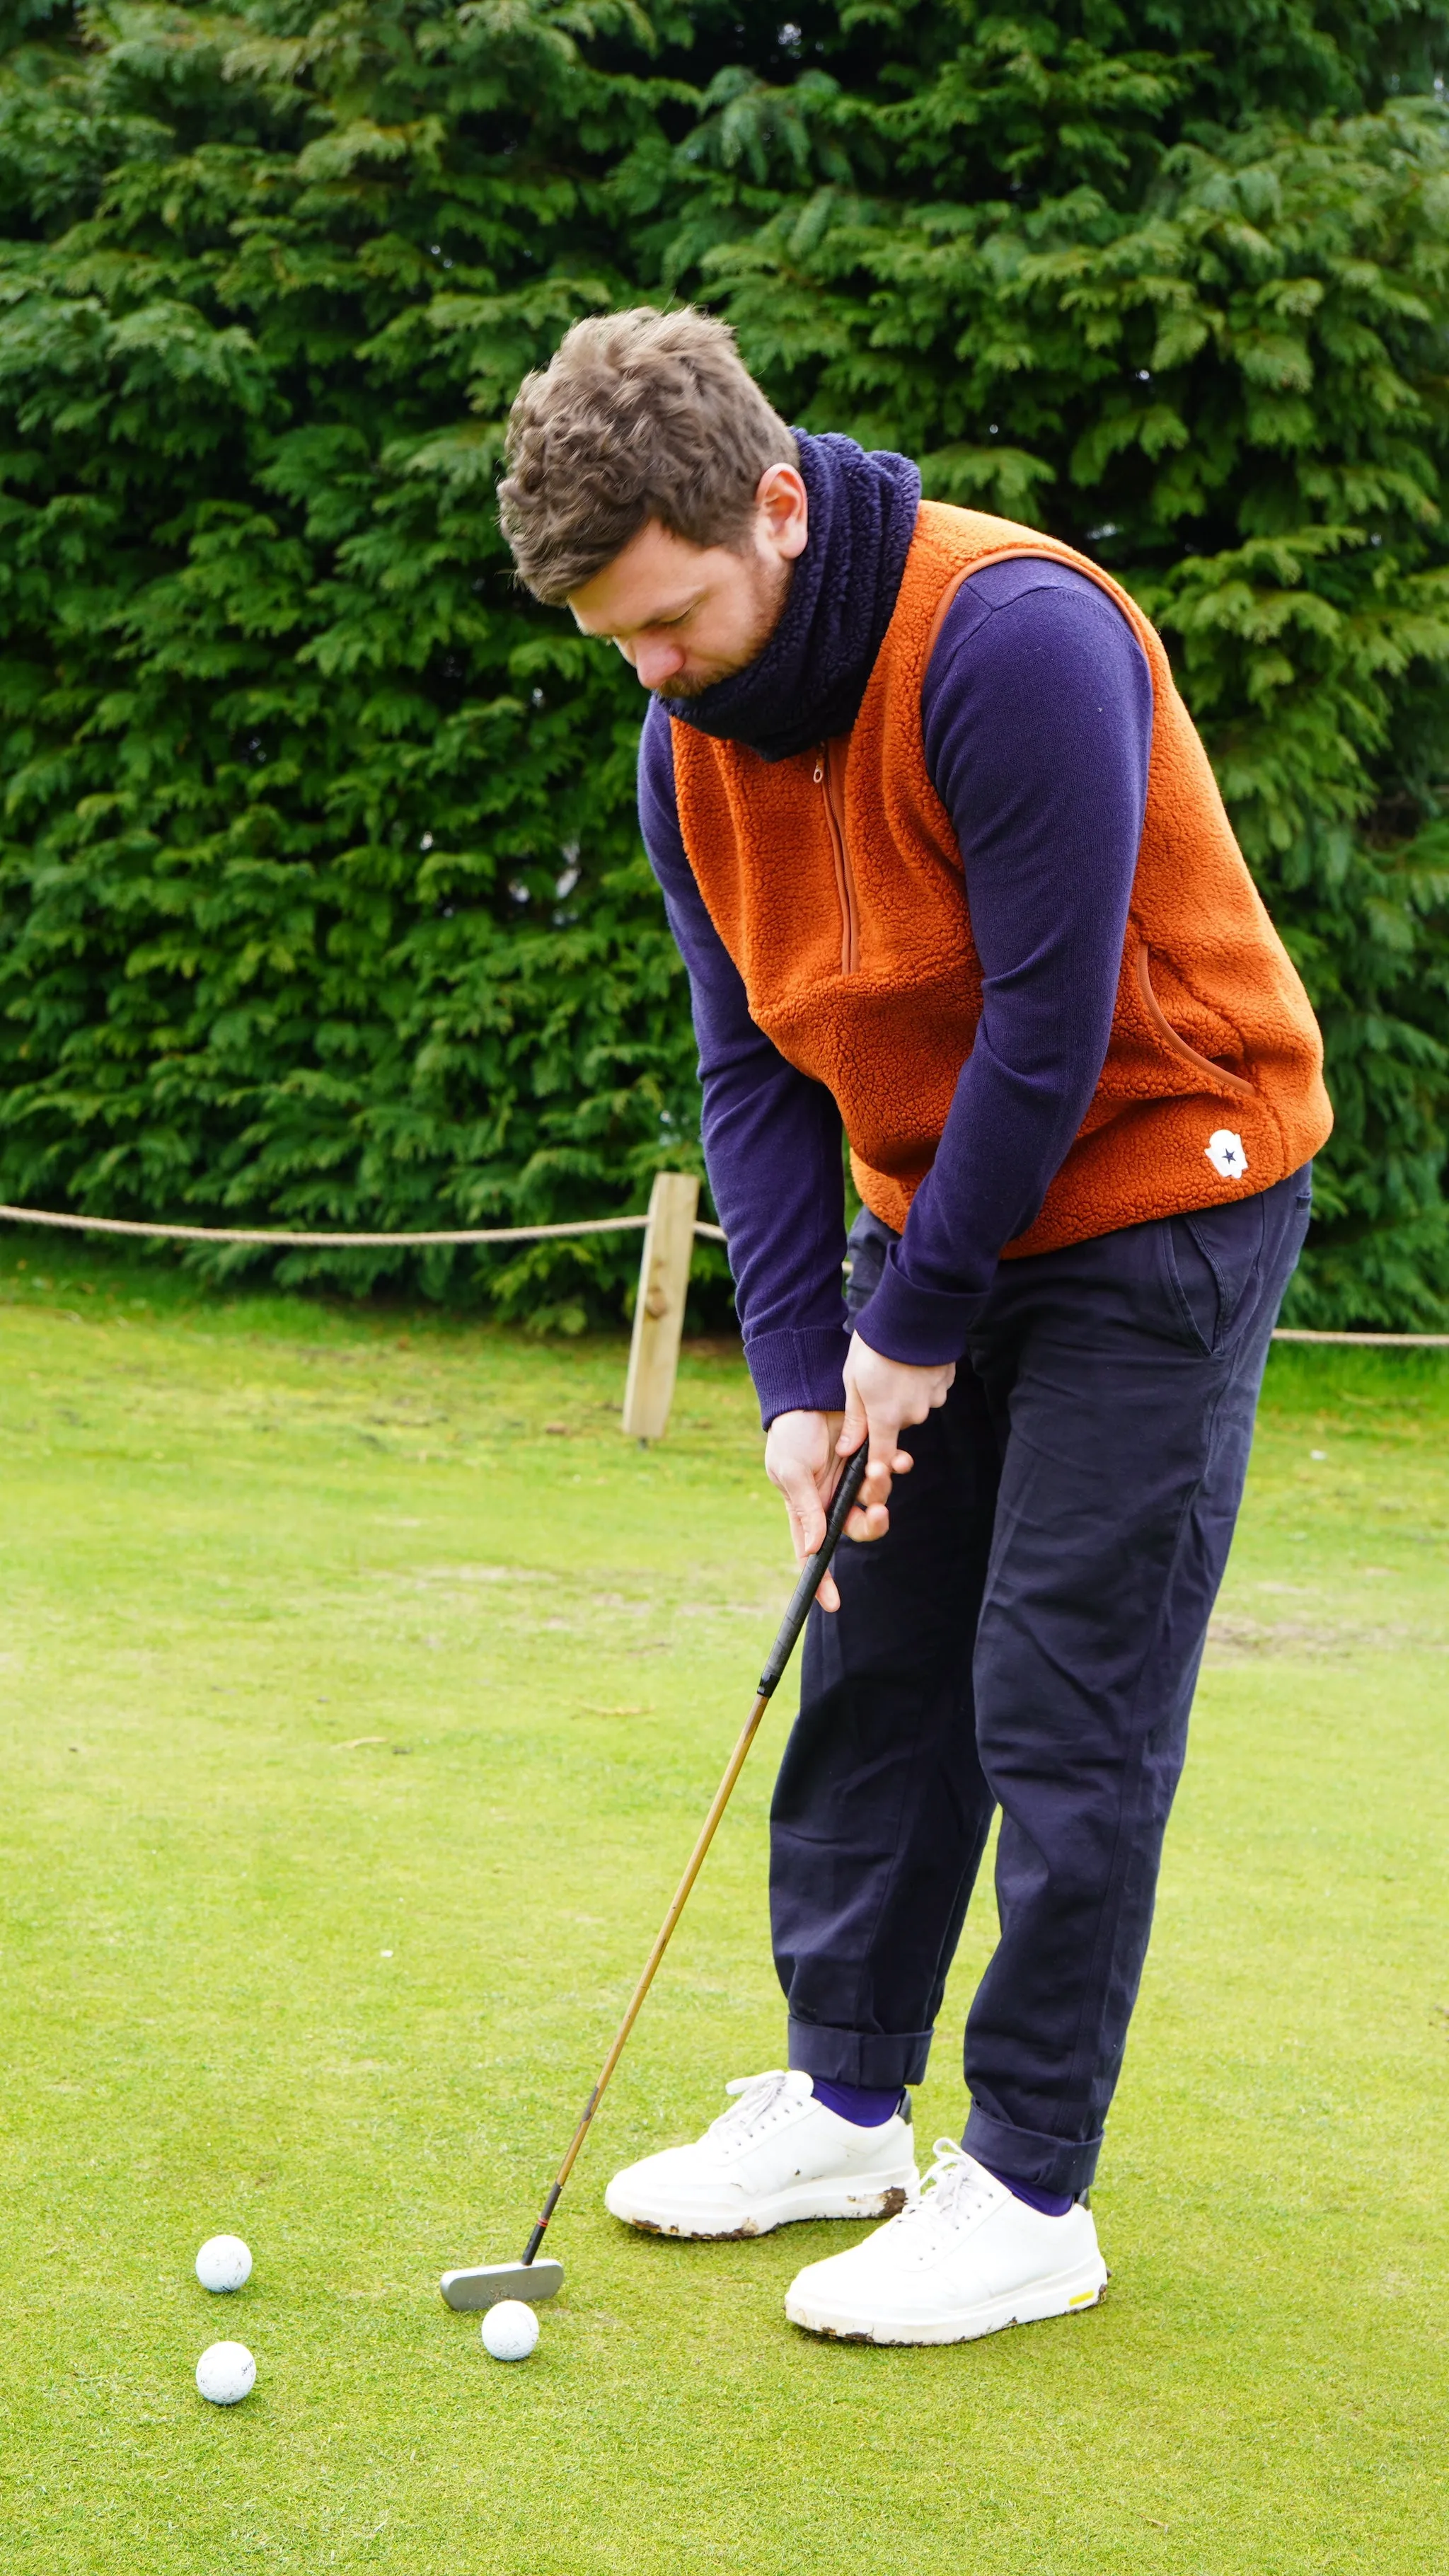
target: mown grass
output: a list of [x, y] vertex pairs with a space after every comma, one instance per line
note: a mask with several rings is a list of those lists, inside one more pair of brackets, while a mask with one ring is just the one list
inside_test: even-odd
[[[435, 2293], [444, 2264], [516, 2253], [737, 1727], [788, 1579], [746, 1383], [732, 1355], [687, 1358], [669, 1442], [645, 1454], [618, 1436], [621, 1346], [541, 1347], [493, 1330], [246, 1295], [201, 1297], [177, 1273], [13, 1235], [0, 1242], [0, 1675], [4, 1744], [1, 2559], [17, 2575], [230, 2576], [254, 2569], [389, 2569], [401, 2576], [651, 2576], [730, 2568], [758, 2575], [1273, 2576], [1445, 2566], [1446, 2228], [1442, 2103], [1449, 2059], [1445, 1854], [1449, 1365], [1429, 1357], [1280, 1353], [1168, 1853], [1154, 1951], [1094, 2205], [1114, 2276], [1107, 2304], [1084, 2319], [927, 2354], [816, 2346], [785, 2326], [780, 2300], [793, 2268], [847, 2235], [808, 2227], [750, 2246], [671, 2248], [616, 2230], [599, 2203], [611, 2164], [697, 2129], [729, 2076], [778, 2062], [781, 2038], [763, 1906], [764, 1812], [784, 1715], [773, 1717], [555, 2231], [568, 2281], [526, 2368], [499, 2368]], [[959, 2021], [992, 1935], [988, 1897], [974, 1907], [918, 2120], [923, 2141], [960, 2126]], [[256, 2394], [227, 2414], [195, 2397], [196, 2354], [226, 2332], [257, 2354]], [[235, 2300], [208, 2300], [190, 2274], [200, 2238], [225, 2227], [248, 2237], [257, 2269]]]

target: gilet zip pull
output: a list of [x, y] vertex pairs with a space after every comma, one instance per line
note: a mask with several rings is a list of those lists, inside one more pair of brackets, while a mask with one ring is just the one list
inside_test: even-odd
[[831, 839], [842, 924], [841, 972], [848, 975], [856, 971], [859, 963], [859, 930], [856, 894], [845, 834], [843, 771], [845, 744], [833, 745], [827, 742], [818, 747], [813, 775], [814, 783], [823, 789], [826, 817]]

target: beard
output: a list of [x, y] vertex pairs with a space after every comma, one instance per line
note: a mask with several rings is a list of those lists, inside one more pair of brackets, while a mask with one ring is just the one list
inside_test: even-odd
[[652, 694], [677, 701], [690, 701], [701, 697], [718, 684], [736, 676], [757, 659], [769, 641], [779, 621], [791, 583], [794, 564], [753, 554], [741, 558], [747, 576], [750, 613], [745, 631], [734, 651], [729, 656], [714, 658], [699, 674], [681, 673]]

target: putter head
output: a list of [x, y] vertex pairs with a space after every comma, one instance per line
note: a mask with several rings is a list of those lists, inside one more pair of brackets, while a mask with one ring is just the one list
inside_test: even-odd
[[482, 2311], [503, 2300], [518, 2300], [536, 2304], [556, 2296], [563, 2283], [563, 2267], [560, 2261], [544, 2258], [525, 2266], [521, 2261], [446, 2271], [440, 2279], [440, 2294], [452, 2310]]

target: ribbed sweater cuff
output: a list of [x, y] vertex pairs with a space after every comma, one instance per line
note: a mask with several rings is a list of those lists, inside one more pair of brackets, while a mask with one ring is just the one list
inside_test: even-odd
[[769, 1330], [746, 1340], [746, 1357], [760, 1404], [763, 1425], [767, 1430], [777, 1415], [794, 1410], [841, 1411], [844, 1405], [843, 1367], [848, 1348], [848, 1334], [843, 1327]]
[[956, 1294], [930, 1289], [911, 1282], [898, 1268], [893, 1246], [873, 1295], [854, 1320], [856, 1332], [869, 1347], [885, 1358], [918, 1366], [936, 1365], [957, 1360], [965, 1349], [968, 1333], [986, 1300], [984, 1294]]

